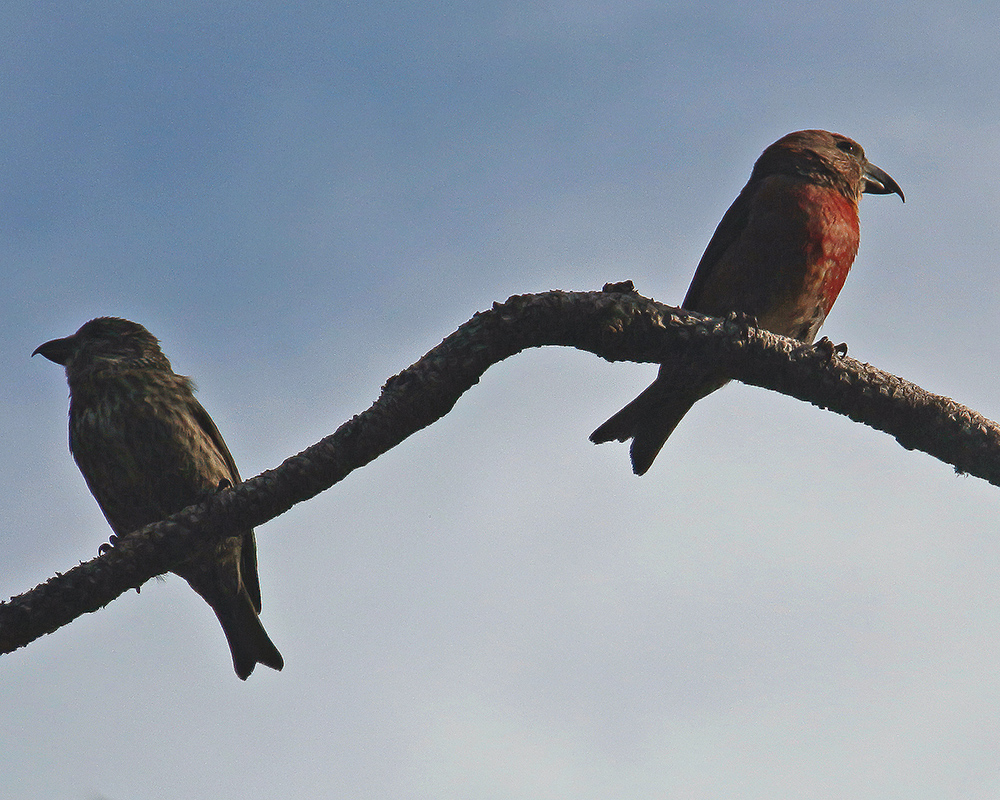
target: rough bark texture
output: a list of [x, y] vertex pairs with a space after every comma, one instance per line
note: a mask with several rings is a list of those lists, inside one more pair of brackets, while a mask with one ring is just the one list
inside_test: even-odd
[[[718, 364], [725, 374], [739, 381], [769, 388], [831, 410], [894, 436], [906, 449], [919, 449], [965, 472], [1000, 486], [1000, 426], [971, 410], [861, 362], [837, 354], [832, 346], [810, 346], [751, 327], [747, 320], [710, 318], [659, 304], [629, 291], [628, 283], [597, 292], [571, 293], [557, 291], [514, 297], [475, 316], [409, 368], [388, 380], [372, 407], [348, 421], [334, 433], [271, 470], [159, 522], [120, 538], [113, 549], [0, 605], [0, 653], [10, 652], [88, 612], [99, 610], [121, 594], [185, 560], [209, 537], [260, 525], [339, 482], [349, 474], [448, 413], [460, 396], [477, 382], [489, 366], [530, 347], [558, 345], [589, 351], [610, 361], [659, 362], [671, 348], [685, 347]], [[581, 421], [581, 436], [586, 436], [587, 421]]]

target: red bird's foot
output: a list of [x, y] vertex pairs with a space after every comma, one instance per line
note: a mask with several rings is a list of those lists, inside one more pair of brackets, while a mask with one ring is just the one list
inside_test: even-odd
[[634, 285], [630, 279], [622, 282], [607, 283], [603, 286], [602, 291], [604, 293], [619, 293], [632, 294], [636, 293]]
[[824, 356], [828, 363], [832, 361], [835, 355], [841, 358], [845, 358], [848, 352], [848, 347], [846, 343], [834, 344], [828, 337], [824, 336], [811, 347]]
[[733, 323], [745, 333], [753, 328], [758, 328], [759, 326], [756, 316], [740, 311], [734, 311], [726, 315], [726, 321]]

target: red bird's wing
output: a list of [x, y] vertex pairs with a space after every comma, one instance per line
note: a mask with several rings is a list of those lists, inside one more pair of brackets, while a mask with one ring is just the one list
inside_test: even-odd
[[699, 263], [682, 305], [683, 309], [701, 310], [701, 298], [706, 282], [712, 278], [713, 268], [738, 239], [747, 226], [750, 215], [752, 189], [749, 182], [729, 208], [718, 225]]

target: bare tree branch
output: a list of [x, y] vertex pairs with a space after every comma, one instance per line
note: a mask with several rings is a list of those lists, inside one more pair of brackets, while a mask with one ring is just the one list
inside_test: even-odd
[[813, 347], [751, 327], [736, 318], [721, 320], [683, 311], [610, 286], [611, 291], [583, 293], [551, 292], [513, 297], [474, 317], [413, 365], [387, 381], [378, 400], [368, 410], [343, 424], [336, 432], [274, 468], [155, 524], [120, 538], [113, 549], [0, 605], [0, 653], [10, 652], [88, 612], [98, 610], [129, 589], [179, 564], [210, 537], [258, 526], [323, 491], [449, 412], [463, 393], [476, 384], [488, 367], [527, 348], [554, 345], [576, 347], [612, 361], [659, 362], [675, 348], [687, 348], [692, 358], [710, 359], [734, 379], [769, 388], [845, 415], [895, 437], [905, 448], [922, 450], [962, 471], [1000, 486], [1000, 426], [945, 397], [933, 395], [908, 382], [850, 358], [837, 356], [831, 348]]

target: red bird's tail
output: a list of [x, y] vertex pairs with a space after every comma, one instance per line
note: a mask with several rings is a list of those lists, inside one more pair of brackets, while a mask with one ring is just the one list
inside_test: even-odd
[[623, 442], [632, 439], [630, 453], [635, 475], [643, 475], [649, 468], [667, 439], [684, 416], [700, 396], [689, 393], [664, 396], [662, 388], [654, 384], [647, 389], [593, 432], [590, 437], [591, 442], [599, 444], [615, 440]]
[[666, 385], [665, 367], [661, 367], [660, 377], [637, 397], [593, 432], [589, 438], [595, 444], [632, 439], [630, 453], [634, 473], [641, 476], [648, 470], [668, 438], [685, 415], [696, 402], [725, 385], [729, 381], [703, 372], [693, 375], [689, 373], [681, 377], [676, 372], [670, 375], [670, 383]]

